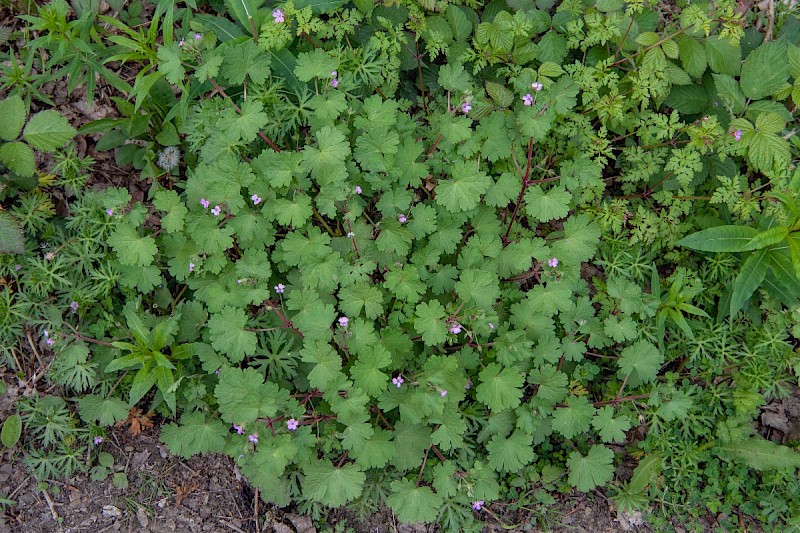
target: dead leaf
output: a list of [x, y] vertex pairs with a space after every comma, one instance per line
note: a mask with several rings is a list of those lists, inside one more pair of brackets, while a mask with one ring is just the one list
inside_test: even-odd
[[127, 419], [116, 424], [119, 425], [128, 425], [128, 431], [130, 435], [134, 437], [140, 434], [144, 428], [153, 428], [154, 425], [150, 418], [155, 414], [151, 412], [144, 414], [138, 407], [132, 407], [129, 412]]

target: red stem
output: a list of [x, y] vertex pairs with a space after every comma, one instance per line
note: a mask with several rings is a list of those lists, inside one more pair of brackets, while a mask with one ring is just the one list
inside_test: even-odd
[[523, 177], [521, 190], [513, 211], [506, 231], [502, 239], [504, 243], [508, 244], [508, 235], [509, 235], [529, 183], [529, 180], [531, 168], [533, 144], [533, 137], [529, 137], [529, 142], [527, 156], [527, 161], [525, 173]]

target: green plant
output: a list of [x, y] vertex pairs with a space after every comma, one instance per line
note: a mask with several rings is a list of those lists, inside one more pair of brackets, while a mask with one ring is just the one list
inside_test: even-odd
[[[787, 396], [798, 376], [798, 283], [791, 247], [798, 231], [796, 106], [798, 21], [779, 12], [769, 35], [755, 30], [756, 12], [741, 13], [733, 1], [679, 3], [665, 19], [654, 2], [373, 2], [247, 1], [180, 13], [160, 2], [147, 30], [115, 24], [113, 60], [137, 62], [140, 74], [117, 106], [123, 117], [87, 124], [81, 132], [107, 132], [99, 144], [150, 179], [147, 196], [138, 202], [122, 188], [77, 191], [61, 233], [35, 207], [46, 203], [41, 190], [19, 199], [14, 207], [30, 239], [47, 234], [58, 252], [50, 259], [28, 258], [32, 274], [16, 278], [21, 291], [6, 295], [5, 339], [28, 324], [44, 329], [59, 352], [50, 377], [79, 394], [78, 412], [95, 435], [145, 401], [167, 419], [160, 438], [179, 457], [218, 451], [232, 456], [263, 499], [320, 518], [328, 508], [347, 505], [362, 516], [388, 505], [400, 522], [437, 522], [444, 531], [480, 531], [482, 518], [505, 521], [500, 500], [514, 500], [513, 510], [552, 508], [560, 493], [608, 489], [620, 510], [650, 510], [654, 524], [678, 510], [688, 522], [703, 515], [748, 515], [774, 531], [789, 526], [800, 511], [795, 444], [777, 445], [754, 432], [763, 405]], [[719, 256], [693, 253], [713, 233], [746, 234], [748, 242]], [[756, 277], [747, 257], [736, 274], [737, 255], [753, 251], [773, 262]], [[59, 169], [65, 184], [83, 173], [68, 150]], [[68, 24], [51, 34], [94, 39], [93, 30]], [[638, 464], [628, 480], [615, 468], [623, 458]], [[45, 460], [32, 455], [35, 472], [56, 472]], [[744, 306], [764, 280], [766, 290], [758, 305]], [[159, 165], [167, 147], [175, 165]], [[92, 54], [106, 55], [95, 38]]]
[[97, 481], [104, 481], [110, 474], [112, 477], [112, 481], [115, 487], [125, 490], [128, 486], [128, 479], [123, 466], [115, 465], [114, 458], [109, 452], [100, 452], [97, 457], [98, 463], [96, 466], [92, 467], [89, 473], [92, 480]]

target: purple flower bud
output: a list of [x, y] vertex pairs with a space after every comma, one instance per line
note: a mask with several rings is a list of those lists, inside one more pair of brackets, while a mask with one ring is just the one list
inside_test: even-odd
[[79, 308], [79, 304], [75, 301], [72, 301], [69, 305], [70, 308], [72, 313], [75, 314]]
[[356, 185], [354, 190], [356, 194], [360, 195], [363, 192], [361, 186], [357, 185]]
[[734, 136], [735, 141], [740, 141], [743, 133], [741, 129], [737, 129], [736, 131], [731, 134]]
[[200, 204], [202, 205], [204, 209], [208, 209], [210, 204], [210, 203], [207, 199], [203, 198], [200, 199]]
[[287, 421], [287, 428], [289, 431], [293, 431], [297, 430], [299, 426], [299, 422], [293, 418], [292, 418]]
[[345, 316], [343, 316], [338, 319], [338, 323], [340, 327], [345, 328], [348, 326], [349, 322], [349, 318]]
[[398, 218], [398, 221], [402, 224], [406, 222], [407, 222], [407, 217], [405, 214], [401, 214]]
[[331, 87], [336, 88], [338, 87], [339, 82], [336, 78], [332, 79], [330, 83]]
[[112, 209], [108, 209], [107, 208], [106, 213], [109, 216], [113, 216], [113, 212], [114, 213]]
[[548, 265], [553, 268], [555, 268], [558, 266], [559, 262], [557, 258], [552, 258], [548, 260]]
[[191, 274], [193, 272], [196, 266], [191, 260], [188, 266], [188, 270]]
[[95, 436], [93, 440], [94, 445], [100, 445], [103, 441], [104, 440], [102, 436]]
[[331, 72], [331, 77], [333, 78], [337, 78], [338, 76], [338, 72], [334, 70], [334, 71]]
[[22, 266], [18, 264], [16, 265], [15, 265], [14, 269], [15, 271], [19, 271], [22, 267]]
[[193, 36], [195, 40], [199, 40], [203, 37], [198, 33], [194, 33]]
[[248, 436], [248, 440], [255, 445], [259, 444], [258, 443], [258, 435], [255, 433]]
[[490, 322], [488, 325], [489, 325], [490, 330], [494, 330], [495, 327], [493, 323]]
[[462, 113], [465, 114], [469, 113], [471, 111], [472, 107], [469, 102], [463, 102], [461, 106]]
[[250, 197], [254, 204], [254, 205], [258, 205], [262, 200], [258, 195], [254, 193], [251, 197]]
[[184, 44], [184, 39], [181, 39], [178, 44], [179, 47], [182, 47]]
[[273, 18], [275, 23], [282, 23], [285, 21], [284, 12], [280, 9], [276, 9], [272, 12], [272, 16]]
[[275, 292], [278, 294], [283, 294], [285, 290], [285, 286], [282, 284], [280, 283], [274, 287]]
[[47, 339], [46, 339], [45, 343], [50, 347], [54, 346], [55, 343], [53, 339], [49, 338]]
[[469, 378], [468, 381], [466, 385], [463, 387], [467, 390], [468, 390], [472, 387], [473, 383]]
[[244, 429], [242, 426], [234, 424], [233, 427], [237, 432], [239, 435], [243, 435], [244, 433]]
[[218, 205], [216, 205], [211, 211], [212, 215], [217, 216], [219, 216], [221, 213], [221, 207]]
[[482, 500], [477, 500], [472, 503], [472, 508], [477, 511], [480, 511], [484, 505], [484, 501]]
[[450, 327], [449, 330], [452, 334], [457, 335], [461, 333], [462, 329], [462, 325], [457, 322], [453, 322]]
[[525, 106], [531, 106], [533, 102], [533, 97], [531, 94], [527, 94], [522, 97], [523, 102]]
[[440, 395], [440, 396], [444, 398], [445, 397], [447, 396], [447, 390], [441, 390]]

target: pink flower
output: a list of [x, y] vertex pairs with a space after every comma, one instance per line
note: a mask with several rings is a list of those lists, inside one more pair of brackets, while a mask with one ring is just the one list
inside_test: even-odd
[[537, 82], [533, 82], [531, 85], [532, 88], [537, 92], [542, 90], [543, 86], [541, 83]]
[[244, 434], [244, 430], [243, 426], [238, 425], [234, 424], [233, 427], [237, 432], [237, 434], [242, 435]]
[[447, 394], [447, 390], [441, 390], [440, 395], [440, 396], [444, 398]]
[[461, 333], [462, 329], [462, 325], [457, 322], [453, 322], [449, 330], [452, 334], [457, 335]]
[[557, 258], [552, 258], [548, 260], [548, 265], [553, 268], [555, 268], [558, 266], [559, 262]]
[[392, 379], [392, 384], [394, 384], [399, 389], [404, 382], [404, 379], [400, 376], [398, 376]]
[[285, 290], [285, 285], [284, 285], [280, 283], [274, 287], [275, 292], [278, 294], [283, 294]]
[[488, 325], [489, 325], [490, 330], [494, 330], [495, 327], [493, 323], [490, 322]]
[[468, 381], [466, 385], [463, 387], [467, 390], [468, 390], [472, 387], [473, 383], [469, 378]]
[[188, 270], [191, 274], [193, 272], [196, 266], [191, 260], [188, 266]]
[[181, 39], [178, 44], [179, 47], [182, 47], [184, 44], [184, 39]]
[[339, 82], [336, 78], [332, 79], [330, 83], [331, 87], [336, 88], [338, 87]]
[[356, 185], [354, 189], [355, 193], [359, 195], [363, 193], [361, 186], [357, 185]]
[[221, 207], [218, 205], [216, 205], [211, 211], [212, 215], [217, 216], [219, 216], [221, 213]]
[[195, 40], [199, 40], [203, 37], [198, 33], [194, 33], [193, 36]]
[[113, 216], [113, 212], [114, 213], [112, 209], [108, 209], [107, 208], [106, 213], [109, 216]]
[[262, 200], [258, 195], [254, 193], [251, 197], [250, 197], [254, 204], [254, 205], [258, 205]]
[[200, 199], [200, 204], [202, 205], [204, 209], [208, 209], [210, 204], [210, 203], [207, 199], [203, 198]]
[[79, 304], [75, 301], [72, 301], [69, 305], [70, 308], [72, 313], [75, 314], [79, 308]]
[[533, 102], [533, 97], [531, 94], [527, 94], [522, 97], [523, 102], [525, 106], [531, 106]]
[[734, 132], [731, 133], [736, 141], [740, 141], [743, 133], [741, 129], [738, 129]]
[[102, 436], [95, 436], [93, 440], [94, 445], [100, 445], [103, 441], [104, 440]]
[[477, 500], [472, 503], [472, 508], [477, 511], [480, 511], [484, 505], [484, 501], [482, 500]]
[[282, 23], [285, 21], [284, 12], [280, 9], [276, 9], [272, 12], [272, 16], [273, 18], [275, 23]]
[[50, 347], [54, 346], [55, 342], [51, 338], [47, 338], [45, 342], [49, 347]]
[[334, 70], [334, 71], [331, 72], [331, 77], [333, 78], [337, 78], [338, 76], [338, 72]]
[[407, 221], [407, 217], [405, 214], [401, 214], [400, 216], [399, 214], [398, 220], [401, 224], [405, 223]]
[[465, 114], [469, 113], [470, 110], [471, 112], [472, 107], [469, 102], [464, 102], [461, 107], [462, 113]]
[[287, 428], [290, 432], [291, 431], [297, 430], [299, 426], [299, 422], [293, 418], [292, 418], [287, 421]]
[[340, 327], [345, 328], [348, 326], [349, 322], [349, 318], [345, 316], [343, 316], [338, 319], [338, 323]]
[[258, 443], [258, 435], [255, 433], [248, 436], [248, 440], [255, 445], [259, 444]]

